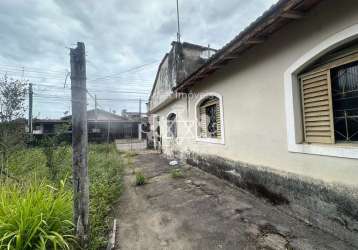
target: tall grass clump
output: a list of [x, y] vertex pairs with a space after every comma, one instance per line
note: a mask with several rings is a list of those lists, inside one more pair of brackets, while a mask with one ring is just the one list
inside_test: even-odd
[[32, 182], [32, 184], [27, 184], [9, 183], [0, 183], [0, 249], [22, 250], [39, 249], [72, 249], [75, 244], [75, 238], [72, 236], [74, 227], [71, 221], [73, 216], [72, 209], [72, 197], [71, 193], [65, 190], [63, 182], [59, 188], [55, 188], [44, 183]]
[[90, 188], [90, 221], [91, 229], [90, 236], [91, 240], [90, 245], [90, 249], [96, 250], [101, 249], [106, 249], [109, 233], [113, 219], [113, 207], [118, 199], [122, 190], [122, 175], [124, 163], [121, 156], [116, 149], [114, 144], [91, 144], [89, 152], [89, 166]]
[[135, 181], [136, 186], [140, 186], [146, 184], [146, 179], [143, 173], [139, 171], [135, 173], [136, 180]]

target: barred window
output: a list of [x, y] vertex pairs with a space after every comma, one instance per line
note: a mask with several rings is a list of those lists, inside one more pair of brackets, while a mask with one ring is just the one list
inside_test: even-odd
[[334, 125], [335, 137], [336, 141], [358, 141], [358, 61], [350, 64], [344, 65], [332, 70], [332, 87], [333, 109]]
[[303, 118], [304, 136], [306, 143], [327, 143], [331, 144], [339, 142], [358, 142], [358, 51], [352, 51], [348, 53], [338, 55], [314, 69], [300, 76], [301, 86]]
[[220, 139], [221, 137], [221, 123], [220, 106], [220, 102], [218, 97], [214, 96], [212, 96], [205, 98], [199, 105], [198, 110], [199, 108], [199, 134], [201, 138], [216, 138]]

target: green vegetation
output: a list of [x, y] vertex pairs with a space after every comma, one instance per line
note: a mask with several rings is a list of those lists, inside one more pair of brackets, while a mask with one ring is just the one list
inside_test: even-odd
[[[69, 235], [73, 234], [72, 215], [72, 187], [71, 178], [72, 170], [71, 166], [72, 160], [71, 146], [58, 146], [54, 147], [50, 144], [51, 148], [39, 147], [18, 150], [8, 158], [8, 172], [14, 179], [1, 175], [0, 180], [0, 249], [57, 249], [65, 249], [72, 248], [74, 240]], [[90, 249], [105, 249], [110, 224], [113, 220], [112, 215], [112, 207], [118, 198], [122, 190], [122, 170], [124, 165], [131, 161], [130, 156], [125, 157], [118, 153], [114, 145], [97, 144], [89, 146], [89, 152], [90, 202], [91, 244]], [[5, 235], [10, 236], [2, 240]], [[10, 233], [16, 231], [16, 235]], [[67, 182], [61, 181], [67, 179]]]
[[171, 173], [172, 178], [183, 178], [184, 176], [184, 175], [180, 169], [176, 168], [177, 169], [173, 169], [172, 168]]
[[108, 233], [114, 218], [111, 217], [112, 207], [119, 197], [122, 190], [122, 171], [124, 166], [122, 157], [116, 150], [115, 145], [111, 144], [109, 148], [104, 145], [91, 145], [89, 153], [89, 164], [90, 186], [90, 212], [91, 234], [91, 249], [100, 249], [105, 248], [108, 238]]
[[144, 185], [146, 183], [146, 179], [143, 173], [139, 171], [135, 173], [136, 177], [136, 182], [134, 183], [138, 186]]
[[72, 215], [72, 199], [71, 192], [65, 190], [64, 185], [57, 188], [51, 186], [44, 183], [37, 183], [21, 185], [16, 183], [6, 183], [0, 185], [0, 249], [14, 249], [18, 250], [43, 249], [70, 249], [74, 244], [75, 240], [73, 236], [73, 225], [71, 221]]

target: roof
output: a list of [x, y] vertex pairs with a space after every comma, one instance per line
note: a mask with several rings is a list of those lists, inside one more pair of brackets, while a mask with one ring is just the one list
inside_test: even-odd
[[258, 44], [265, 42], [271, 35], [293, 20], [299, 19], [304, 17], [306, 12], [312, 9], [317, 4], [324, 0], [279, 0], [278, 2], [265, 12], [258, 18], [215, 54], [205, 63], [175, 87], [172, 89], [179, 91], [184, 91], [194, 84], [210, 75], [227, 64], [231, 61], [239, 58], [242, 53], [254, 47]]
[[65, 123], [66, 121], [58, 119], [35, 119], [37, 118], [33, 119], [33, 123], [45, 123], [54, 124], [58, 124]]
[[[209, 46], [204, 46], [200, 45], [187, 42], [183, 42], [182, 45], [184, 47], [191, 48], [204, 51], [207, 50], [217, 51], [218, 50], [208, 47]], [[173, 41], [172, 44], [174, 43], [178, 43], [177, 41]]]
[[[94, 109], [87, 111], [87, 120], [90, 121], [107, 121], [126, 122], [131, 122], [132, 120], [123, 117], [107, 111], [99, 109], [96, 110]], [[72, 115], [71, 115], [61, 118], [61, 120], [68, 120], [72, 118]]]

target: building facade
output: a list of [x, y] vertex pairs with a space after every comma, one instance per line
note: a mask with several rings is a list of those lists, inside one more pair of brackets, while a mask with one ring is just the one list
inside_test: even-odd
[[[267, 196], [300, 212], [306, 217], [333, 233], [349, 228], [343, 237], [357, 245], [358, 198], [358, 100], [358, 10], [356, 1], [350, 0], [305, 1], [281, 0], [196, 70], [177, 85], [170, 95], [175, 97], [170, 100], [166, 98], [154, 108], [149, 104], [150, 111], [161, 132], [163, 152], [171, 156], [180, 157], [197, 166], [246, 188], [255, 193], [265, 190]], [[298, 210], [301, 205], [310, 209], [304, 212]]]

